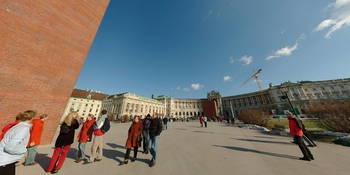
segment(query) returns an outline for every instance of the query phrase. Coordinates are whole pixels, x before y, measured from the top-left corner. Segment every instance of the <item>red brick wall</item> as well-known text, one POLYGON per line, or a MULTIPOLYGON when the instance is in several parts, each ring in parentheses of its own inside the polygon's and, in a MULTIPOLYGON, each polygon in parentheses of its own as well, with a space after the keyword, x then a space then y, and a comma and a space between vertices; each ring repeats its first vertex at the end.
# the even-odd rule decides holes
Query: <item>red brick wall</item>
POLYGON ((202 101, 203 115, 205 115, 207 118, 214 117, 218 116, 217 109, 217 105, 215 100, 204 100, 202 101))
POLYGON ((13 121, 18 112, 29 109, 37 110, 39 115, 47 113, 49 118, 45 123, 44 132, 42 138, 42 144, 50 144, 53 137, 61 116, 66 106, 94 38, 109 2, 109 0, 94 0, 49 1, 6 0, 0 0, 0 41, 1 45, 0 50, 0 129, 9 122, 13 121))

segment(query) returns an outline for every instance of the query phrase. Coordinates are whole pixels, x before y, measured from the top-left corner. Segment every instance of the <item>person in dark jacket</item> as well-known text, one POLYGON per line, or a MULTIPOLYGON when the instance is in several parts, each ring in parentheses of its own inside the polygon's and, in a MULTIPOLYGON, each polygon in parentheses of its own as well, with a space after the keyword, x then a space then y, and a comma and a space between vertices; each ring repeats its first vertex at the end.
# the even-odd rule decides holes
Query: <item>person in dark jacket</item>
POLYGON ((74 142, 75 132, 76 129, 79 128, 79 124, 77 120, 76 119, 78 115, 77 112, 73 111, 67 115, 65 119, 61 124, 60 129, 60 133, 56 140, 54 152, 48 167, 45 172, 50 172, 53 174, 57 173, 60 168, 62 167, 68 152, 70 148, 72 143, 74 142))
POLYGON ((150 167, 153 167, 156 163, 157 150, 158 146, 158 142, 160 137, 160 133, 162 132, 162 123, 161 119, 154 114, 153 113, 153 117, 151 120, 149 131, 150 140, 149 141, 148 145, 148 149, 150 152, 152 156, 152 158, 150 162, 150 167))
POLYGON ((149 153, 148 148, 148 143, 150 138, 149 135, 149 129, 151 121, 151 116, 149 113, 142 121, 143 129, 142 133, 143 141, 143 152, 144 154, 148 154, 149 153))
POLYGON ((163 119, 163 130, 167 130, 167 127, 168 119, 169 118, 165 117, 163 119))
POLYGON ((289 126, 291 135, 293 135, 295 142, 299 147, 303 154, 303 157, 299 158, 301 160, 309 161, 314 160, 314 158, 311 152, 305 144, 303 140, 302 141, 303 131, 302 132, 303 127, 302 124, 299 119, 298 119, 290 112, 286 112, 286 115, 289 121, 289 126))

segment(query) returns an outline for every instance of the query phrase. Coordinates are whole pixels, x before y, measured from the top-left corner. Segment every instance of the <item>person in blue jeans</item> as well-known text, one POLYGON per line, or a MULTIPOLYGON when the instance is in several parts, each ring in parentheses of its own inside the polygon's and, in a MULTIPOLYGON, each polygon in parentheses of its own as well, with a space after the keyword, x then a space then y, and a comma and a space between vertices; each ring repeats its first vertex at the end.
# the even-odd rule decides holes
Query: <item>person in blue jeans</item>
POLYGON ((160 134, 162 131, 162 123, 161 119, 154 114, 153 114, 150 125, 149 129, 149 133, 150 139, 148 143, 148 149, 150 152, 152 156, 152 158, 150 161, 150 162, 149 166, 152 167, 156 164, 156 160, 157 154, 158 144, 160 136, 160 134))

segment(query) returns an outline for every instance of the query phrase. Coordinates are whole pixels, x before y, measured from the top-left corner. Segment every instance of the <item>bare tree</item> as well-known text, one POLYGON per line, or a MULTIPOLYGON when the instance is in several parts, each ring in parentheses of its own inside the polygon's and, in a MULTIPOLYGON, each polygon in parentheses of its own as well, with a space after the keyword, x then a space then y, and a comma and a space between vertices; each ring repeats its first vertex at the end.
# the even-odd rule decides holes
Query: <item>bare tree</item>
POLYGON ((266 127, 269 120, 270 120, 270 116, 266 115, 265 114, 263 111, 257 110, 247 110, 240 112, 240 114, 238 115, 238 119, 245 123, 249 124, 253 124, 261 126, 266 127))
POLYGON ((343 102, 339 101, 337 102, 333 102, 321 103, 315 104, 307 110, 307 114, 315 116, 317 118, 332 131, 350 133, 350 102, 343 102))

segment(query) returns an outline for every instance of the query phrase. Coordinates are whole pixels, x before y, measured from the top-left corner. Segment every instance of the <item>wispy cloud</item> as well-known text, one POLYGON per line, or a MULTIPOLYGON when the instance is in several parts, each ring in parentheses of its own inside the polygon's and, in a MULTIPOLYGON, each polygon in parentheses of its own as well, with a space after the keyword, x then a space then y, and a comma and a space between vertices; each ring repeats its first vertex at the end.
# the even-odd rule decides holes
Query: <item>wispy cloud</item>
POLYGON ((191 88, 194 88, 192 89, 197 90, 203 88, 204 86, 198 83, 196 84, 191 84, 191 88))
POLYGON ((243 66, 251 64, 253 60, 252 61, 253 57, 251 56, 245 55, 238 60, 238 61, 243 62, 244 62, 243 66))
POLYGON ((212 10, 210 10, 207 15, 205 15, 203 19, 204 21, 210 17, 212 13, 212 10))
POLYGON ((330 28, 326 35, 325 34, 325 38, 330 38, 331 34, 345 26, 350 26, 350 0, 336 0, 336 2, 328 5, 327 8, 332 8, 333 6, 333 11, 331 14, 330 18, 323 21, 312 31, 320 31, 330 27, 330 28))
POLYGON ((298 43, 297 43, 293 46, 287 46, 276 51, 274 54, 267 57, 266 60, 270 60, 274 58, 282 57, 283 56, 287 56, 291 55, 293 51, 297 50, 298 43))
POLYGON ((287 30, 283 29, 285 30, 281 31, 281 35, 282 34, 287 30))
POLYGON ((234 62, 234 60, 232 56, 230 58, 230 63, 233 64, 234 62))
POLYGON ((223 81, 225 82, 232 81, 232 77, 228 76, 224 76, 223 81))
POLYGON ((183 88, 182 90, 186 91, 190 91, 190 89, 188 88, 183 88))
POLYGON ((182 88, 179 86, 175 89, 180 90, 182 88))
POLYGON ((302 34, 297 40, 295 44, 292 46, 287 46, 282 48, 278 50, 273 54, 267 57, 266 60, 270 60, 274 58, 277 58, 285 56, 290 56, 294 51, 298 49, 298 43, 301 39, 302 40, 306 38, 306 35, 304 34, 302 34))

